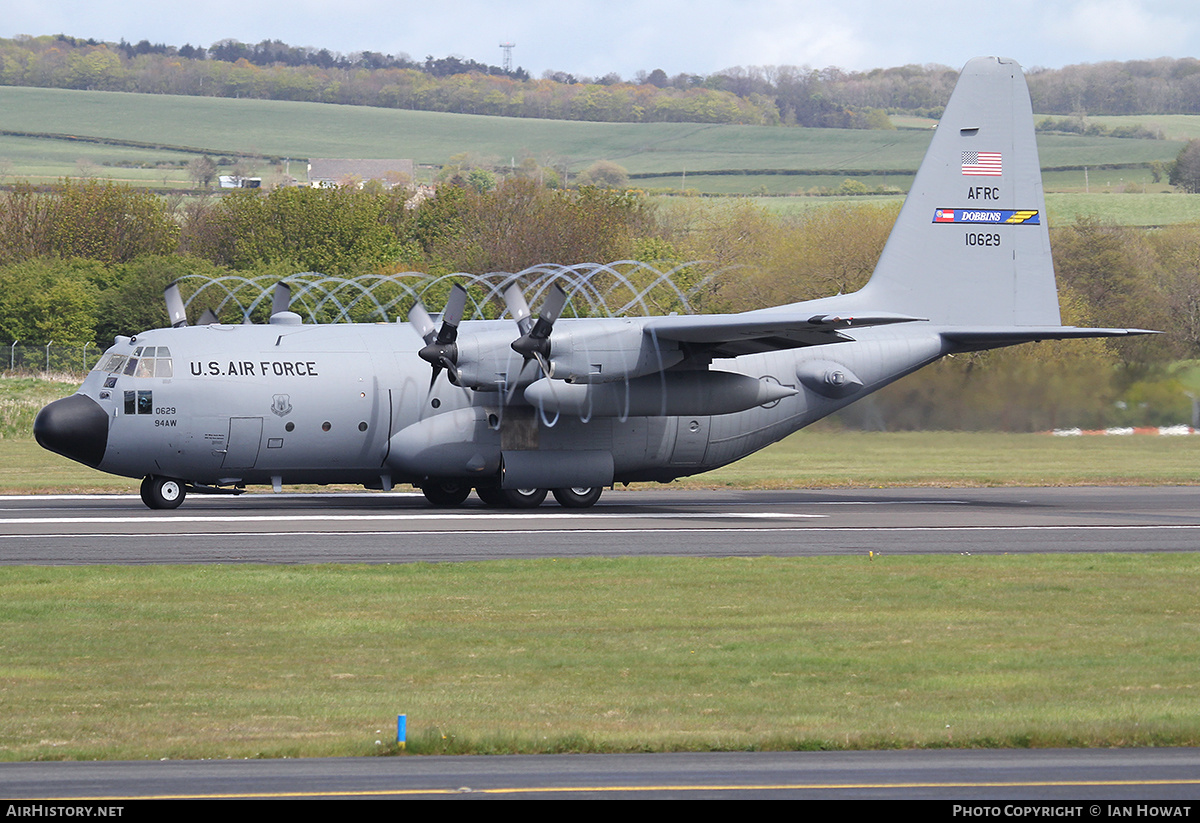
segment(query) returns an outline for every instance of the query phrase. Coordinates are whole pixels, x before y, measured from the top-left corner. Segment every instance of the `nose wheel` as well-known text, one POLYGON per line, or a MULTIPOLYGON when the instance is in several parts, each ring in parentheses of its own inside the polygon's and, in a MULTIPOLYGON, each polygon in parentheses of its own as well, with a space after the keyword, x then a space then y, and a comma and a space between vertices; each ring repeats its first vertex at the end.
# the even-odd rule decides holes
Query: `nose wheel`
POLYGON ((173 509, 178 507, 183 501, 186 495, 186 486, 182 481, 172 478, 157 476, 147 476, 141 483, 140 492, 141 498, 145 505, 152 509, 173 509))

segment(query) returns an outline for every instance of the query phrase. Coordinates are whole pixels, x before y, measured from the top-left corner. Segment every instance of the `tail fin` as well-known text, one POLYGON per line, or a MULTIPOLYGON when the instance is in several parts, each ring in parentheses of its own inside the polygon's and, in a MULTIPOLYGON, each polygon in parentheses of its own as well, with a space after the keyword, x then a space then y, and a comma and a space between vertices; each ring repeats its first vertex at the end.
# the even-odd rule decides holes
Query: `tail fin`
POLYGON ((1060 326, 1060 319, 1030 99, 1021 68, 1014 60, 1001 58, 976 58, 965 65, 871 280, 859 294, 867 305, 886 306, 889 311, 928 318, 935 324, 953 326, 1060 326))

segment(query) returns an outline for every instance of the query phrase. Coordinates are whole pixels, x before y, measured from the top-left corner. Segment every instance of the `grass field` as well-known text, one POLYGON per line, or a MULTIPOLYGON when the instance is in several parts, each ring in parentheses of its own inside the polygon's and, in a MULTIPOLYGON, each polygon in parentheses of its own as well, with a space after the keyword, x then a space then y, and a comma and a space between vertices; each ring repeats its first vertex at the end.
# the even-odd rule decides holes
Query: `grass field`
POLYGON ((1142 115, 1112 116, 1100 115, 1087 117, 1088 123, 1095 123, 1111 128, 1139 126, 1161 135, 1163 139, 1174 141, 1183 141, 1200 138, 1200 115, 1159 115, 1142 115))
POLYGON ((0 717, 0 760, 325 756, 393 753, 396 714, 407 713, 411 753, 1039 746, 1195 745, 1200 742, 1200 683, 1194 663, 1200 653, 1200 608, 1187 581, 1200 572, 1194 555, 889 557, 809 559, 590 559, 389 566, 0 568, 4 710, 0 717))
MULTIPOLYGON (((443 164, 455 153, 470 152, 504 162, 530 155, 545 163, 560 159, 577 172, 598 158, 616 161, 633 173, 670 173, 672 177, 638 181, 649 187, 676 187, 687 172, 688 186, 704 192, 748 194, 765 187, 768 193, 789 193, 816 185, 801 178, 751 174, 771 168, 827 172, 834 187, 855 170, 916 170, 932 135, 928 128, 875 131, 683 124, 620 124, 502 118, 309 103, 0 87, 0 106, 5 112, 5 130, 78 135, 187 147, 216 153, 247 152, 282 157, 406 157, 426 166, 443 164), (704 176, 713 170, 740 170, 751 176, 704 176)), ((43 182, 87 172, 157 186, 187 183, 182 171, 121 169, 103 165, 118 160, 157 163, 187 161, 196 153, 120 147, 93 143, 0 136, 0 173, 11 179, 26 177, 43 182)), ((1175 140, 1129 140, 1043 134, 1038 140, 1044 168, 1135 164, 1174 160, 1183 143, 1175 140)), ((304 178, 302 162, 291 173, 304 178)))
POLYGON ((1085 216, 1120 225, 1137 226, 1162 226, 1171 224, 1200 222, 1200 197, 1179 193, 1115 193, 1109 194, 1047 193, 1046 201, 1050 226, 1068 225, 1085 216))

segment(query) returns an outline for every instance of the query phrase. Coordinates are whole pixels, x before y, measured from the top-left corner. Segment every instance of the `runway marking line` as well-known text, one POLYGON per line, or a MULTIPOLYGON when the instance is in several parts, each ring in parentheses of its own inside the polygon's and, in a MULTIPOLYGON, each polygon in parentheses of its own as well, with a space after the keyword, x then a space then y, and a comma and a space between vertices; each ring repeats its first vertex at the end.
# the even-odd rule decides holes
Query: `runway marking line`
POLYGON ((1021 781, 874 783, 815 783, 666 785, 547 787, 455 788, 355 790, 341 791, 216 793, 44 798, 22 799, 59 802, 76 801, 101 802, 139 800, 314 798, 325 797, 370 797, 471 794, 600 793, 626 792, 630 793, 718 791, 729 792, 758 791, 809 791, 992 788, 1048 788, 1052 787, 1091 788, 1170 786, 1200 785, 1200 779, 1156 779, 1149 780, 1041 781, 1021 781))
POLYGON ((336 514, 222 515, 174 515, 159 516, 145 515, 106 517, 102 516, 30 517, 0 518, 0 525, 28 525, 100 523, 136 523, 146 525, 163 522, 176 523, 350 521, 416 521, 517 520, 572 520, 590 519, 611 520, 624 519, 647 520, 680 519, 813 519, 829 517, 821 514, 766 512, 700 513, 530 513, 513 512, 495 513, 443 513, 336 514))

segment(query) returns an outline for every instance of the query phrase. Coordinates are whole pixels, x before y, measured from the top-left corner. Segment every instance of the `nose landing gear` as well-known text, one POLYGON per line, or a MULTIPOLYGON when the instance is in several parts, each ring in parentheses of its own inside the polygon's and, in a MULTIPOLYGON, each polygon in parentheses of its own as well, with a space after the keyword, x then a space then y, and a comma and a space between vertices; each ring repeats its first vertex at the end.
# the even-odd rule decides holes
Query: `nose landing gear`
POLYGON ((158 476, 147 476, 141 483, 140 492, 141 498, 147 507, 158 510, 177 508, 183 501, 186 496, 187 490, 186 485, 178 479, 158 476))

